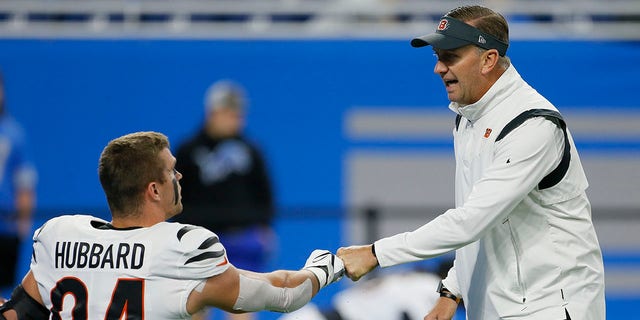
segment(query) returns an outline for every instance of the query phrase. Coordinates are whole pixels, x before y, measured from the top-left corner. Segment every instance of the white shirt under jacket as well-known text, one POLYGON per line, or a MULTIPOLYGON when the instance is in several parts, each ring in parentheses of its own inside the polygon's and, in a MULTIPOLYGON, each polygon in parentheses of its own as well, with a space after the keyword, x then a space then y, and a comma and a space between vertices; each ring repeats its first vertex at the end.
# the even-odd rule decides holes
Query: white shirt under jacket
POLYGON ((523 111, 536 108, 556 110, 554 106, 524 81, 512 65, 478 102, 464 107, 452 102, 449 108, 462 116, 458 130, 453 132, 456 163, 455 186, 455 209, 451 209, 414 231, 395 235, 374 242, 380 266, 384 267, 431 258, 456 249, 455 263, 443 284, 455 294, 464 298, 468 319, 532 319, 555 320, 565 319, 565 307, 573 320, 605 319, 604 271, 601 251, 591 219, 591 208, 585 192, 588 184, 570 133, 571 162, 567 173, 561 182, 548 189, 538 190, 537 185, 541 179, 557 167, 562 157, 564 138, 562 130, 550 121, 540 117, 527 120, 497 143, 495 139, 505 125, 523 111))

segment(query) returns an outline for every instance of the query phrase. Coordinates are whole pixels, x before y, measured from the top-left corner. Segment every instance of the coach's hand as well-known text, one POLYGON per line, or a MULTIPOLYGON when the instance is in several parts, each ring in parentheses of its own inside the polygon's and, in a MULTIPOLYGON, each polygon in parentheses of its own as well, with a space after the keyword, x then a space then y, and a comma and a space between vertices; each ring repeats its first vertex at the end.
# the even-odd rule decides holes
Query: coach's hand
POLYGON ((344 265, 342 260, 329 251, 317 249, 311 253, 302 269, 308 270, 314 273, 319 281, 320 289, 331 283, 336 282, 341 279, 344 273, 344 265))
POLYGON ((337 256, 343 260, 347 277, 348 277, 355 282, 378 266, 378 261, 375 255, 373 254, 372 245, 365 245, 363 246, 353 246, 340 248, 337 252, 337 256))
POLYGON ((451 320, 454 316, 457 309, 458 305, 454 300, 444 297, 440 297, 433 309, 424 317, 424 320, 451 320))

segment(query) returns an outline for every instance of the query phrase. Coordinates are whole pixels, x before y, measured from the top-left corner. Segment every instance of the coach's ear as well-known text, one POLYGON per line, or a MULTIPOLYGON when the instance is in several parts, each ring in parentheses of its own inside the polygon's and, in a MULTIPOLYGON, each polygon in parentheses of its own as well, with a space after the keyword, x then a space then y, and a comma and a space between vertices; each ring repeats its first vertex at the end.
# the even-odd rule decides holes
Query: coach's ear
POLYGON ((498 51, 495 49, 489 49, 485 51, 484 51, 482 55, 481 56, 481 73, 483 74, 487 74, 491 72, 497 66, 499 61, 499 56, 500 58, 498 51))

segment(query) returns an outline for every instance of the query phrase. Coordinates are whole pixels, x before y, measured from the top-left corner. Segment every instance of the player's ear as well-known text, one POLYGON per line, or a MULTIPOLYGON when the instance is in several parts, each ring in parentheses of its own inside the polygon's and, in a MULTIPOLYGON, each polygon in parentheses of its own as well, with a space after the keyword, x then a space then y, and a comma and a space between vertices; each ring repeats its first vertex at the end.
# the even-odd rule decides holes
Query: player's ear
POLYGON ((160 197, 160 195, 157 183, 153 182, 152 182, 148 184, 147 189, 147 193, 154 199, 158 200, 160 197))

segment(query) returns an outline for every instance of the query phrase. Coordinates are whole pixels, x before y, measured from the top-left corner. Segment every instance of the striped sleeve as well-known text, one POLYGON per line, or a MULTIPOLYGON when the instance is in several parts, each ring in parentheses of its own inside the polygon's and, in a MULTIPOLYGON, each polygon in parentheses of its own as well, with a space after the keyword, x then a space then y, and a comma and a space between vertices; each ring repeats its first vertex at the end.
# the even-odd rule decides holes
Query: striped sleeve
POLYGON ((168 243, 178 243, 174 250, 168 250, 176 255, 168 255, 162 259, 170 259, 166 262, 173 264, 176 268, 168 268, 168 270, 174 270, 175 274, 168 275, 182 279, 201 279, 210 277, 224 272, 229 266, 227 255, 224 247, 216 234, 204 228, 192 225, 174 224, 176 226, 172 235, 174 239, 168 243))

